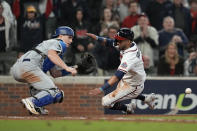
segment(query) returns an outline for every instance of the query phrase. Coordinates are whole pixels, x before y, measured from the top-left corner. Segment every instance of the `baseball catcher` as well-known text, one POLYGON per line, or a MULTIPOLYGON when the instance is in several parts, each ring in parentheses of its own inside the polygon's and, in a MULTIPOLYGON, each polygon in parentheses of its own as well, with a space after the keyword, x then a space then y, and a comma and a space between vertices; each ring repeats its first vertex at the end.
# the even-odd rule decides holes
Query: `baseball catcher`
POLYGON ((77 71, 75 68, 67 66, 63 61, 61 58, 64 53, 71 43, 74 36, 74 32, 70 27, 64 26, 62 26, 57 28, 54 35, 53 34, 53 39, 51 39, 44 41, 37 46, 20 57, 11 69, 11 73, 15 79, 16 80, 20 82, 27 83, 31 86, 30 87, 31 97, 25 98, 21 100, 22 103, 31 114, 37 114, 35 115, 44 114, 48 114, 48 111, 43 107, 45 106, 54 103, 59 103, 63 102, 64 92, 56 87, 54 83, 46 73, 48 71, 50 71, 51 76, 55 77, 53 78, 64 76, 69 74, 76 75, 77 71), (57 69, 56 66, 60 67, 60 69, 57 69))

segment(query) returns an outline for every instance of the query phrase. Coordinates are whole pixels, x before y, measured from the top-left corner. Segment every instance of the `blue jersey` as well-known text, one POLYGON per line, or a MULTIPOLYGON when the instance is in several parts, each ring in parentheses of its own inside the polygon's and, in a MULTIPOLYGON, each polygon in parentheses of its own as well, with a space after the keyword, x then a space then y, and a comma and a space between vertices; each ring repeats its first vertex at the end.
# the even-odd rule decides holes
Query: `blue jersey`
MULTIPOLYGON (((44 73, 45 71, 45 73, 54 67, 56 65, 47 57, 46 57, 43 63, 42 69, 44 73)), ((59 42, 61 47, 61 51, 62 50, 60 54, 59 55, 60 58, 63 59, 63 55, 66 51, 67 48, 65 43, 61 40, 59 42)), ((64 69, 64 71, 62 69, 62 71, 67 74, 63 74, 66 75, 70 73, 68 72, 66 73, 64 69)))

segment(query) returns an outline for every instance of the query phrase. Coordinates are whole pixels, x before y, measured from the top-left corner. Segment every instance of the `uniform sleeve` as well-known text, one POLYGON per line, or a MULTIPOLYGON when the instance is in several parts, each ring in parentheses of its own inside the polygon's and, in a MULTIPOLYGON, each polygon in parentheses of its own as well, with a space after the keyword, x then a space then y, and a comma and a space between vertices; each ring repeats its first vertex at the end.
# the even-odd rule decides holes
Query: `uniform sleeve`
POLYGON ((55 66, 55 64, 53 62, 52 63, 48 57, 46 58, 44 59, 46 60, 44 60, 42 68, 43 72, 45 72, 45 73, 55 66))
POLYGON ((107 38, 106 41, 106 46, 113 47, 114 45, 115 40, 113 39, 111 39, 107 38))
POLYGON ((128 55, 125 55, 122 59, 120 65, 119 64, 118 70, 123 72, 126 73, 130 70, 131 70, 134 65, 135 62, 134 62, 136 58, 136 57, 128 55))
POLYGON ((106 41, 106 46, 107 46, 111 47, 115 45, 114 44, 115 40, 113 39, 103 37, 99 36, 97 36, 97 41, 100 42, 104 42, 105 39, 106 41))
MULTIPOLYGON (((58 69, 56 70, 60 70, 63 68, 61 68, 56 65, 47 57, 48 58, 44 58, 46 59, 44 60, 42 68, 43 72, 45 72, 45 73, 51 69, 54 68, 58 69)), ((60 54, 60 58, 63 59, 63 58, 60 54)))
POLYGON ((54 50, 60 53, 64 51, 63 50, 59 42, 60 41, 56 41, 50 44, 52 45, 49 47, 49 50, 54 50))

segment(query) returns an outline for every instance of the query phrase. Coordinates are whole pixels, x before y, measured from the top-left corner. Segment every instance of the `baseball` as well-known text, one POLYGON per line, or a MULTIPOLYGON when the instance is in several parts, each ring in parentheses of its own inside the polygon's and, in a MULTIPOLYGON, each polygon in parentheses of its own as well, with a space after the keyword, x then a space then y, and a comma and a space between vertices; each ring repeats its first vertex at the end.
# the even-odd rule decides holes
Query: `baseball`
POLYGON ((191 94, 192 91, 191 88, 186 88, 185 91, 186 94, 191 94))

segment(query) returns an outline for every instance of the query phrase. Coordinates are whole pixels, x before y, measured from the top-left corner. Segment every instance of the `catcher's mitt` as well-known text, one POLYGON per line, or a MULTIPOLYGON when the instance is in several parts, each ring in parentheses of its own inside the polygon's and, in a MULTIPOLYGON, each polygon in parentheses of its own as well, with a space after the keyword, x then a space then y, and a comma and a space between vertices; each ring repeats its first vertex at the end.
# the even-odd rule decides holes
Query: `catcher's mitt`
POLYGON ((89 53, 85 52, 87 53, 83 53, 80 58, 81 59, 79 63, 77 63, 77 68, 78 74, 88 74, 94 72, 96 69, 96 61, 94 57, 94 56, 89 53))

